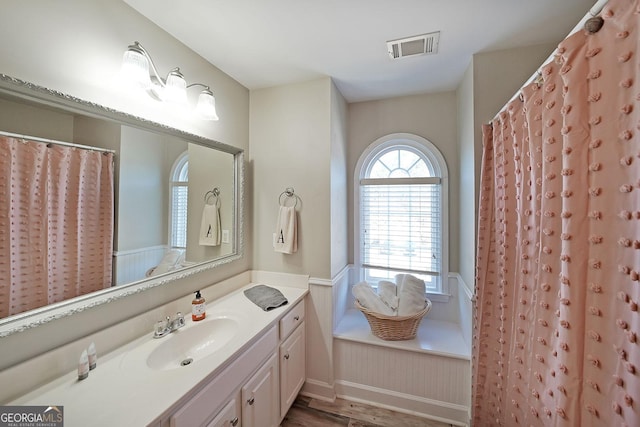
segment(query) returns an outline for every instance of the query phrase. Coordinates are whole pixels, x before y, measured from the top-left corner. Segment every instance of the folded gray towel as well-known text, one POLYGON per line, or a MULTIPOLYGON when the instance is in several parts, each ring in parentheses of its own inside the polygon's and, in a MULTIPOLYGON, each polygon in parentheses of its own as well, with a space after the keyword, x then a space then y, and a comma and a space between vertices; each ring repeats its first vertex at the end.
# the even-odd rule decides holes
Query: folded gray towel
POLYGON ((244 291, 246 297, 265 311, 268 311, 286 304, 289 302, 280 291, 274 288, 264 285, 257 285, 244 291))

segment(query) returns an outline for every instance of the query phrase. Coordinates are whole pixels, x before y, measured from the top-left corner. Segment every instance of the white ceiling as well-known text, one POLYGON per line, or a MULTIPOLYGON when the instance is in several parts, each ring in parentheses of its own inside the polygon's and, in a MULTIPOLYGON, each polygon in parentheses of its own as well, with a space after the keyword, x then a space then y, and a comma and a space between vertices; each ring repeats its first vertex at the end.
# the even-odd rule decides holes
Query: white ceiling
POLYGON ((323 76, 331 76, 347 101, 353 102, 413 94, 455 90, 474 53, 558 41, 564 38, 594 4, 594 0, 296 0, 123 0, 132 7, 250 90, 309 80, 323 76), (438 54, 391 60, 387 53, 386 41, 427 33, 441 30, 438 54))

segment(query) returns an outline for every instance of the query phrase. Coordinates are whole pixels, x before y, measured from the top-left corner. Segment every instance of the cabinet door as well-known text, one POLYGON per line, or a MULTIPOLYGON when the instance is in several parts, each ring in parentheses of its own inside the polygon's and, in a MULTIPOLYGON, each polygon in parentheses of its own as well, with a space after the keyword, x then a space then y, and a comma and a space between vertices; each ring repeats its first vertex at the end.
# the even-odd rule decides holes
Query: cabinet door
POLYGON ((232 398, 222 410, 218 413, 214 419, 207 424, 207 427, 240 427, 241 423, 240 419, 241 413, 240 402, 240 398, 239 393, 236 397, 232 398))
POLYGON ((258 371, 254 376, 249 379, 241 391, 242 397, 242 427, 277 427, 279 422, 278 411, 279 406, 278 401, 278 362, 277 357, 274 353, 268 360, 258 371))
POLYGON ((281 344, 279 349, 280 357, 280 416, 284 417, 293 403, 305 380, 306 376, 305 349, 305 323, 303 322, 289 337, 288 339, 281 344))

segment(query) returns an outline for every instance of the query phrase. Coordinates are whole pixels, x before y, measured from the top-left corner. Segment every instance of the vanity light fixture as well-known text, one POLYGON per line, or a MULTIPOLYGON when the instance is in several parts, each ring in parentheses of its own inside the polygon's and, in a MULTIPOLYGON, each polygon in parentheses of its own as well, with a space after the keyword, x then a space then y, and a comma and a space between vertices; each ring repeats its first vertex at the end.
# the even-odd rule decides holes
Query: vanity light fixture
POLYGON ((199 96, 195 111, 198 116, 205 120, 218 120, 215 105, 215 99, 209 86, 199 83, 187 84, 183 75, 177 67, 168 72, 166 79, 160 76, 150 55, 138 41, 128 47, 124 54, 121 70, 122 77, 128 82, 144 90, 156 100, 182 105, 187 105, 187 88, 199 86, 204 87, 199 96))

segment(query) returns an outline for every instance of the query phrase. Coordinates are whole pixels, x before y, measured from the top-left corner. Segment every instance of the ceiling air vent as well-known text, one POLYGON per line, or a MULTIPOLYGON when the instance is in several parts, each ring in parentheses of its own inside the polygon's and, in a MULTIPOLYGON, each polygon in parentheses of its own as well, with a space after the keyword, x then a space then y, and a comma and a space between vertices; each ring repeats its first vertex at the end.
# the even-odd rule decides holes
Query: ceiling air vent
POLYGON ((391 59, 395 59, 413 56, 431 54, 437 53, 440 33, 439 31, 412 37, 389 41, 387 43, 388 52, 391 59))

